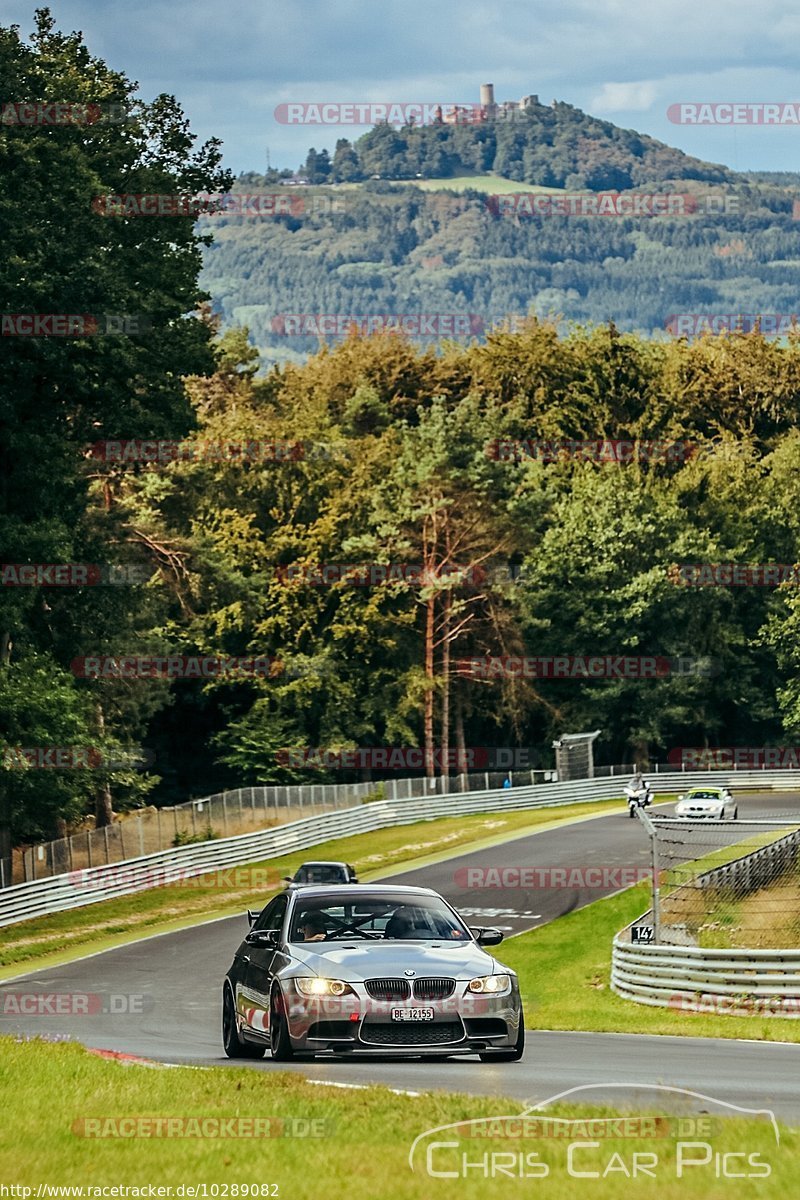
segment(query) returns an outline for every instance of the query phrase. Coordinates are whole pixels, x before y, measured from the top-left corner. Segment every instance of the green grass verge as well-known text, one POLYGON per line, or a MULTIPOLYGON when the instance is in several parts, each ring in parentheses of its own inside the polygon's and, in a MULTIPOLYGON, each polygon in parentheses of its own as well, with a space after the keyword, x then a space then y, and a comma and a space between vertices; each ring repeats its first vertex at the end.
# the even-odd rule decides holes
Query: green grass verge
MULTIPOLYGON (((666 1200, 713 1196, 787 1197, 796 1195, 798 1132, 782 1127, 779 1146, 771 1123, 761 1120, 711 1118, 710 1132, 688 1138, 673 1115, 661 1136, 591 1139, 578 1127, 571 1137, 524 1137, 503 1137, 503 1125, 466 1126, 429 1137, 417 1147, 412 1172, 408 1154, 418 1135, 450 1123, 516 1116, 527 1106, 499 1095, 480 1097, 440 1093, 401 1096, 379 1087, 349 1090, 312 1085, 296 1074, 267 1070, 169 1068, 162 1070, 104 1060, 76 1046, 0 1039, 0 1096, 5 1114, 0 1141, 0 1180, 36 1189, 40 1185, 88 1187, 172 1188, 206 1185, 206 1195, 229 1197, 275 1194, 281 1200, 317 1200, 321 1196, 346 1196, 348 1200, 477 1200, 539 1194, 560 1200, 580 1194, 568 1170, 568 1142, 589 1140, 591 1145, 576 1149, 573 1171, 597 1171, 601 1177, 580 1181, 580 1193, 602 1200, 621 1197, 635 1152, 656 1156, 651 1177, 636 1177, 636 1194, 666 1200), (205 1123, 206 1137, 151 1136, 142 1122, 154 1118, 194 1118, 205 1123), (740 1158, 731 1159, 730 1171, 771 1172, 769 1178, 718 1181, 716 1156, 728 1151, 757 1155, 757 1167, 740 1158), (431 1152, 432 1170, 463 1172, 462 1153, 473 1166, 462 1178, 431 1177, 426 1170, 426 1147, 436 1139, 458 1144, 431 1152), (697 1148, 679 1150, 681 1144, 700 1140, 709 1144, 708 1163, 678 1172, 678 1153, 700 1160, 706 1155, 697 1148), (492 1155, 503 1155, 506 1174, 491 1176, 492 1155), (270 1130, 273 1136, 231 1136, 231 1131, 249 1129, 270 1130), (226 1126, 228 1137, 214 1136, 215 1121, 240 1121, 226 1126), (286 1130, 310 1130, 318 1136, 285 1136, 286 1130), (520 1154, 529 1178, 522 1182, 517 1173, 520 1154), (139 1118, 137 1125, 118 1124, 124 1118, 139 1118), (213 1194, 210 1184, 228 1185, 213 1194)), ((613 1117, 613 1110, 559 1105, 547 1113, 565 1119, 613 1117)), ((499 1093, 512 1066, 492 1070, 499 1093)), ((651 1112, 664 1113, 655 1093, 651 1112)), ((457 1084, 458 1063, 448 1073, 457 1084)))
POLYGON ((688 1012, 638 1004, 615 995, 610 988, 611 946, 614 935, 648 908, 651 888, 645 882, 612 897, 605 898, 540 928, 512 938, 500 948, 497 957, 518 972, 528 1028, 536 1029, 760 1039, 766 1041, 800 1042, 800 1021, 760 1016, 743 1017, 688 1012))
POLYGON ((480 848, 517 836, 619 810, 621 801, 603 801, 564 809, 521 810, 441 818, 333 840, 274 859, 201 876, 142 892, 23 922, 2 929, 0 949, 0 980, 16 974, 26 963, 38 966, 56 965, 84 953, 109 948, 152 933, 168 931, 242 912, 248 907, 261 907, 280 885, 280 877, 293 873, 302 862, 314 858, 353 862, 362 880, 400 868, 409 869, 452 856, 454 851, 480 848))

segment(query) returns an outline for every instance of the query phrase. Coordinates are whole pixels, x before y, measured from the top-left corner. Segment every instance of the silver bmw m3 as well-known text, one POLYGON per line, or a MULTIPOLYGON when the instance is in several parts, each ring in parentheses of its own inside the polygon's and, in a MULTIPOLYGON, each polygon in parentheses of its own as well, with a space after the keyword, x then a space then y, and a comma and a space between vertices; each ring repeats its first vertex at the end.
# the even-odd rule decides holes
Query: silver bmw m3
POLYGON ((439 894, 429 889, 375 884, 299 887, 275 897, 253 920, 253 926, 237 950, 223 986, 223 1045, 229 1058, 260 1058, 268 1048, 274 1060, 285 1061, 300 1053, 431 1055, 478 1054, 483 1061, 515 1061, 523 1056, 524 1023, 517 976, 487 953, 483 946, 499 944, 503 934, 495 929, 471 928, 439 894))

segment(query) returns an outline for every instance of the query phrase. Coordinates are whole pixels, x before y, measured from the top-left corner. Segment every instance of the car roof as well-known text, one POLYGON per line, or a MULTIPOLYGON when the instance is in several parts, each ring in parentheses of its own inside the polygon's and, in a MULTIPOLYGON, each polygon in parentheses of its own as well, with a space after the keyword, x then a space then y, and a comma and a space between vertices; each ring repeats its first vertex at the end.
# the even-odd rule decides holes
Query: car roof
POLYGON ((302 893, 303 896, 316 894, 329 895, 337 900, 341 900, 345 895, 361 896, 367 893, 383 895, 388 897, 416 895, 439 898, 439 893, 430 888, 383 884, 378 881, 370 884, 353 884, 337 885, 334 890, 329 884, 300 885, 295 890, 295 895, 302 893))
POLYGON ((298 870, 308 867, 325 866, 346 867, 349 865, 342 860, 307 860, 301 864, 298 870))

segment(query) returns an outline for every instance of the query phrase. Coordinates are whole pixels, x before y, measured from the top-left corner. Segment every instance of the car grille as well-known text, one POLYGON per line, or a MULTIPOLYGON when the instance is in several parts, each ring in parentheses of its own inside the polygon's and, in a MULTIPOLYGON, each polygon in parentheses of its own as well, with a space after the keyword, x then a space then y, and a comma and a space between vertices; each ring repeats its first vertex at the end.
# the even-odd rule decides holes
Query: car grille
POLYGON ((438 1023, 408 1024, 369 1023, 362 1026, 361 1035, 362 1042, 379 1045, 392 1046, 425 1046, 459 1042, 464 1038, 463 1028, 460 1022, 451 1021, 438 1023))
POLYGON ((379 978, 365 981, 365 987, 367 992, 372 998, 383 1001, 393 1001, 409 999, 411 992, 410 984, 407 979, 397 978, 379 978))
POLYGON ((446 978, 424 978, 413 981, 414 999, 428 1001, 445 999, 453 994, 455 987, 455 980, 446 978))

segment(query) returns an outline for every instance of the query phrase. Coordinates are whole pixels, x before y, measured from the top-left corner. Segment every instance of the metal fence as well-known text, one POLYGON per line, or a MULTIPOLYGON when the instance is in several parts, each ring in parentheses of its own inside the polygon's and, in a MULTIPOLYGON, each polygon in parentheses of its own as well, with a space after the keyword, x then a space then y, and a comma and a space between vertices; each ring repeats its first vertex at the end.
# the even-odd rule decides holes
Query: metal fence
POLYGON ((191 842, 209 840, 271 827, 309 815, 317 815, 377 799, 401 799, 443 794, 451 789, 461 793, 502 787, 507 775, 514 787, 549 781, 554 773, 548 770, 509 772, 485 772, 465 774, 452 779, 416 777, 376 782, 329 784, 270 785, 237 789, 192 800, 178 806, 161 808, 150 807, 118 817, 110 826, 84 830, 62 839, 40 843, 18 850, 9 861, 0 858, 0 887, 41 879, 88 867, 117 863, 191 842))
MULTIPOLYGON (((306 849, 328 839, 450 815, 575 805, 620 797, 620 782, 609 777, 565 783, 550 782, 504 789, 490 789, 471 794, 455 792, 440 796, 352 805, 335 812, 303 819, 272 829, 176 847, 123 862, 79 870, 8 887, 0 893, 0 927, 31 917, 74 908, 112 897, 141 891, 164 883, 164 873, 178 871, 183 879, 227 867, 268 860, 291 852, 306 849)), ((800 771, 740 771, 735 781, 722 775, 720 780, 745 788, 800 788, 800 771)), ((705 775, 677 774, 662 777, 658 791, 669 794, 681 787, 702 783, 705 775)), ((627 808, 620 802, 620 820, 627 819, 627 808)))
POLYGON ((797 858, 800 853, 800 820, 771 819, 765 814, 764 819, 719 821, 658 818, 648 821, 652 841, 654 938, 657 943, 712 948, 762 948, 800 946, 800 877, 797 858))
POLYGON ((613 943, 611 985, 616 994, 641 1003, 687 1011, 753 1015, 800 1016, 800 820, 779 819, 715 822, 641 816, 650 836, 653 868, 652 908, 616 936, 613 943))

